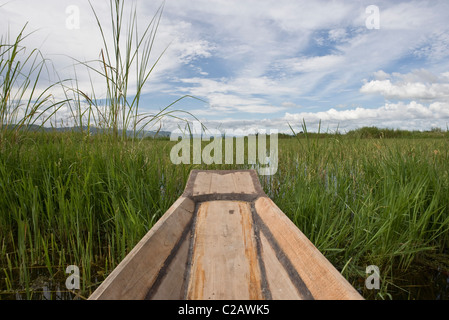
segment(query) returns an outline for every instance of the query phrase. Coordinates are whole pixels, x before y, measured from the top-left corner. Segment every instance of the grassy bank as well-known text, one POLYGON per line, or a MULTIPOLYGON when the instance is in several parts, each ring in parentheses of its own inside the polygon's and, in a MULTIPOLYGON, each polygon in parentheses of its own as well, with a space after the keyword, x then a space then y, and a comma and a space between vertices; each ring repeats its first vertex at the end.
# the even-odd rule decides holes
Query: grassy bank
MULTIPOLYGON (((191 169, 196 168, 218 169, 249 168, 249 165, 173 165, 170 160, 170 150, 174 143, 166 140, 122 141, 116 142, 104 136, 87 137, 74 133, 29 133, 22 143, 0 150, 0 231, 2 235, 0 265, 0 298, 13 298, 18 291, 23 298, 41 298, 43 289, 65 291, 66 267, 73 264, 81 269, 81 296, 87 297, 134 246, 182 192, 191 169)), ((279 171, 273 176, 260 177, 264 190, 320 250, 366 298, 431 298, 436 285, 417 278, 424 275, 443 275, 448 272, 449 220, 449 157, 448 139, 393 139, 389 140, 363 139, 336 136, 324 139, 280 139, 279 144, 279 171), (367 265, 377 265, 381 273, 381 290, 367 290, 364 286, 367 265), (434 287, 410 287, 417 284, 421 286, 427 284, 434 287)))

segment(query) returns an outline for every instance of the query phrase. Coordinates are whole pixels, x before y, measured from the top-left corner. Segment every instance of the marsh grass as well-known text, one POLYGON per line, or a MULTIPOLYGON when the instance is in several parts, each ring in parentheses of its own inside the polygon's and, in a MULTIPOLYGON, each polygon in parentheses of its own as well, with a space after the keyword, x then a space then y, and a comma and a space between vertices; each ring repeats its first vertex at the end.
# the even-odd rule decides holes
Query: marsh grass
POLYGON ((23 153, 2 154, 0 177, 2 197, 0 201, 2 212, 0 219, 0 232, 4 237, 2 265, 8 283, 30 283, 28 276, 29 268, 35 266, 45 266, 51 278, 70 264, 78 265, 83 272, 82 283, 83 292, 89 291, 92 277, 99 274, 91 274, 96 265, 100 274, 110 272, 168 208, 172 204, 183 187, 179 177, 189 174, 182 166, 174 168, 168 165, 169 159, 161 159, 165 146, 137 147, 130 142, 118 144, 99 138, 86 143, 82 135, 77 136, 71 135, 38 138, 22 147, 23 153), (16 270, 20 270, 18 278, 14 278, 16 270))
MULTIPOLYGON (((163 7, 160 7, 141 37, 137 37, 136 11, 131 9, 128 25, 123 24, 124 12, 123 1, 111 1, 112 42, 108 41, 105 30, 94 11, 105 47, 98 60, 87 62, 78 61, 78 65, 98 74, 105 80, 106 97, 98 97, 92 84, 91 93, 79 87, 77 79, 58 81, 43 89, 39 87, 48 65, 37 49, 27 53, 21 43, 27 37, 23 30, 15 39, 0 38, 0 73, 1 77, 0 104, 0 252, 0 299, 87 298, 181 194, 191 169, 250 169, 253 165, 173 165, 170 160, 170 151, 175 143, 166 139, 136 139, 139 130, 167 116, 178 117, 171 108, 186 96, 180 98, 156 115, 141 114, 139 110, 140 95, 161 54, 150 64, 150 56, 163 7), (89 128, 87 132, 36 132, 29 130, 32 124, 45 125, 62 105, 69 106, 77 126, 89 128), (66 265, 78 265, 81 272, 81 289, 74 294, 65 289, 66 265), (56 86, 62 86, 67 97, 56 102, 50 91, 56 86), (90 126, 105 128, 102 134, 88 135, 90 126), (126 128, 134 131, 131 138, 126 135, 126 128), (137 75, 137 81, 130 81, 131 74, 137 75)), ((279 168, 274 176, 260 177, 264 190, 318 248, 367 299, 448 297, 448 288, 443 286, 433 293, 416 291, 413 286, 429 283, 429 279, 416 280, 416 274, 449 275, 449 150, 448 132, 434 131, 431 138, 420 139, 422 134, 391 131, 381 131, 371 128, 346 135, 308 132, 306 122, 302 122, 302 135, 279 140, 279 168), (381 272, 381 290, 371 291, 364 287, 366 265, 377 265, 381 272), (401 135, 393 139, 384 139, 387 135, 401 135)))
POLYGON ((50 72, 48 62, 42 55, 39 50, 35 49, 28 52, 22 43, 31 33, 25 34, 27 25, 25 25, 16 37, 12 39, 9 33, 0 37, 0 149, 6 143, 13 142, 20 138, 19 132, 26 130, 31 126, 37 123, 39 126, 43 126, 57 111, 66 101, 56 101, 50 91, 61 83, 58 82, 51 84, 44 88, 40 88, 43 74, 50 72))
POLYGON ((90 126, 100 127, 115 140, 128 138, 131 130, 131 137, 136 139, 143 130, 156 126, 163 119, 169 117, 186 122, 181 116, 188 116, 194 120, 198 120, 195 116, 186 111, 172 108, 185 98, 202 100, 189 95, 182 96, 156 113, 144 113, 139 110, 141 96, 149 79, 168 47, 154 57, 154 47, 157 33, 162 16, 164 5, 164 1, 160 6, 143 31, 139 34, 137 12, 134 1, 126 18, 125 11, 125 2, 121 0, 110 0, 110 20, 111 34, 108 34, 105 28, 106 22, 101 21, 90 1, 89 2, 101 36, 103 47, 100 52, 98 59, 90 61, 80 61, 76 59, 77 65, 85 68, 89 74, 92 72, 100 76, 104 83, 102 90, 106 89, 106 96, 99 96, 92 80, 89 93, 84 89, 80 89, 76 77, 71 86, 66 87, 67 95, 71 97, 70 102, 73 117, 78 125, 82 127, 86 124, 88 131, 90 126))
MULTIPOLYGON (((101 135, 89 137, 72 133, 28 133, 28 138, 18 153, 1 153, 0 174, 0 192, 4 195, 0 201, 0 232, 4 237, 1 244, 2 287, 7 293, 19 288, 27 298, 42 297, 35 292, 36 270, 64 288, 66 265, 77 264, 81 271, 81 297, 87 297, 95 289, 182 193, 191 169, 224 169, 251 168, 247 165, 172 165, 169 152, 175 143, 169 140, 149 139, 136 143, 129 139, 117 143, 101 135)), ((380 299, 397 298, 429 298, 429 294, 415 292, 424 282, 416 282, 416 274, 432 274, 448 272, 449 218, 448 139, 422 140, 394 139, 388 141, 376 139, 362 140, 338 136, 315 141, 311 151, 303 150, 296 139, 279 140, 279 170, 273 177, 260 177, 264 190, 317 247, 366 298, 380 299), (376 264, 381 270, 381 291, 371 291, 364 288, 365 267, 376 264)))
POLYGON ((14 288, 25 294, 25 298, 32 299, 36 280, 44 273, 47 279, 58 279, 66 276, 63 271, 68 264, 77 264, 83 272, 81 292, 88 292, 93 285, 91 279, 108 272, 122 259, 129 249, 172 203, 174 190, 179 185, 171 180, 179 177, 179 169, 166 172, 159 156, 161 150, 140 149, 141 145, 136 138, 140 131, 152 127, 166 117, 187 121, 178 114, 194 116, 181 110, 174 110, 173 106, 189 96, 181 97, 155 114, 142 113, 139 109, 140 99, 149 78, 165 50, 153 60, 153 47, 162 14, 163 3, 141 35, 137 29, 137 13, 134 5, 126 16, 124 1, 110 0, 110 12, 112 35, 108 34, 91 4, 104 45, 99 59, 87 62, 74 60, 75 79, 61 79, 44 86, 44 74, 50 79, 50 64, 37 49, 30 51, 22 45, 29 34, 25 34, 26 25, 14 39, 7 35, 0 38, 0 149, 1 159, 0 170, 1 208, 0 229, 2 236, 1 250, 2 284, 0 288, 11 292, 14 288), (44 134, 38 131, 48 124, 63 105, 69 107, 75 126, 88 131, 44 134), (78 84, 77 73, 80 66, 103 77, 107 96, 99 96, 95 91, 99 89, 91 78, 89 92, 78 84), (64 91, 65 99, 56 100, 52 89, 64 91), (90 138, 90 127, 100 128, 102 134, 90 138), (132 140, 128 140, 130 130, 132 140))
POLYGON ((366 140, 337 137, 316 140, 312 151, 301 152, 294 140, 284 140, 277 188, 268 192, 274 200, 290 217, 320 250, 353 282, 366 278, 365 267, 369 265, 379 265, 382 277, 382 290, 378 292, 366 290, 363 283, 359 287, 367 297, 388 298, 390 294, 396 298, 407 292, 397 288, 393 275, 407 274, 435 257, 443 258, 430 269, 430 263, 426 263, 428 270, 448 272, 448 264, 440 261, 448 261, 449 210, 446 200, 449 194, 448 175, 448 139, 426 140, 392 139, 388 140, 376 139, 366 140))

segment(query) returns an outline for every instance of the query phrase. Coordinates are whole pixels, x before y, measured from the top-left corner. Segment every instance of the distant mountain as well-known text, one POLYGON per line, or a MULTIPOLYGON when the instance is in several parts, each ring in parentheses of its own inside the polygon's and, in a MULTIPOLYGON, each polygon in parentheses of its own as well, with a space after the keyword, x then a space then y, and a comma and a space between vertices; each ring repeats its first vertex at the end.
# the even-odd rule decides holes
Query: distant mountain
MULTIPOLYGON (((72 131, 79 132, 88 130, 88 126, 79 127, 81 126, 71 127, 65 127, 61 128, 53 127, 43 127, 36 125, 30 125, 26 128, 30 131, 58 132, 68 132, 72 131)), ((170 137, 171 132, 167 131, 151 131, 143 130, 137 133, 137 138, 156 137, 154 136, 161 137, 170 137)), ((89 130, 91 134, 96 134, 101 133, 105 131, 105 129, 94 127, 90 127, 89 130)), ((127 130, 126 135, 130 137, 135 133, 131 130, 127 130)), ((123 131, 119 129, 119 135, 121 135, 123 131)), ((14 125, 10 125, 10 127, 14 127, 14 125)))

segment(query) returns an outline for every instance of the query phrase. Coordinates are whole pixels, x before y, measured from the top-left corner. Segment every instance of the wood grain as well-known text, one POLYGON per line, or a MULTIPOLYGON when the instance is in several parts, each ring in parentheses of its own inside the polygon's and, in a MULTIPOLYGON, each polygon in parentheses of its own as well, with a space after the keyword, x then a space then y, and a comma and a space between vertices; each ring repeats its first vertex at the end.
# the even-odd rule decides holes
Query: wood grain
MULTIPOLYGON (((165 261, 180 238, 184 230, 192 218, 194 210, 194 204, 191 199, 180 197, 155 225, 151 229, 89 298, 90 300, 103 299, 144 299, 149 290, 156 279, 165 261)), ((185 268, 181 264, 179 268, 185 268)))
POLYGON ((216 193, 220 194, 235 193, 248 194, 252 194, 256 193, 252 178, 249 172, 233 172, 221 174, 217 173, 199 172, 196 177, 192 192, 194 196, 199 195, 212 194, 216 193))
POLYGON ((253 230, 250 207, 248 203, 233 201, 215 201, 202 203, 198 211, 195 233, 193 257, 187 299, 262 299, 260 279, 260 271, 258 263, 256 245, 253 230))
POLYGON ((256 210, 265 225, 269 227, 270 232, 301 277, 308 289, 315 299, 331 300, 344 299, 363 299, 360 295, 334 267, 319 251, 310 241, 276 205, 269 198, 261 197, 255 203, 256 210))

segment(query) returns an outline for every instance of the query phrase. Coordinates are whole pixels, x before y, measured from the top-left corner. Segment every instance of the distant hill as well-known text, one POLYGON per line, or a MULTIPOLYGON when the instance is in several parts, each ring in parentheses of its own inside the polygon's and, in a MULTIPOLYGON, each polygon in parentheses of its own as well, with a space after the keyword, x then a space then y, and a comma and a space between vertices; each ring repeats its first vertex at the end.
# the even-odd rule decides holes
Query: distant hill
MULTIPOLYGON (((87 131, 89 127, 85 126, 81 127, 80 126, 74 127, 65 127, 61 128, 51 127, 43 127, 36 125, 30 125, 26 128, 30 131, 58 132, 68 132, 72 131, 76 132, 87 131)), ((167 131, 151 131, 143 130, 138 133, 138 138, 155 137, 157 134, 157 137, 170 137, 171 132, 167 131)), ((101 133, 105 131, 105 129, 94 127, 90 127, 89 130, 91 134, 96 134, 101 133)), ((127 136, 133 136, 133 130, 127 130, 126 133, 127 136)), ((119 134, 122 135, 122 130, 119 130, 119 134)), ((12 128, 15 125, 11 125, 12 128)))

